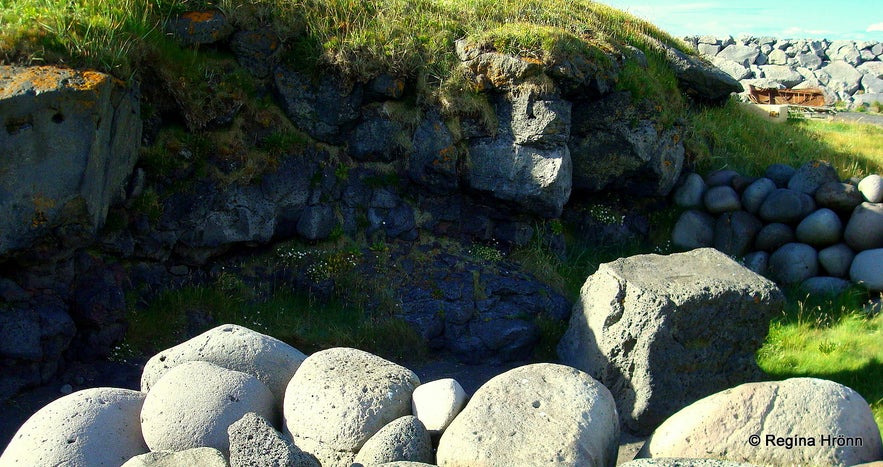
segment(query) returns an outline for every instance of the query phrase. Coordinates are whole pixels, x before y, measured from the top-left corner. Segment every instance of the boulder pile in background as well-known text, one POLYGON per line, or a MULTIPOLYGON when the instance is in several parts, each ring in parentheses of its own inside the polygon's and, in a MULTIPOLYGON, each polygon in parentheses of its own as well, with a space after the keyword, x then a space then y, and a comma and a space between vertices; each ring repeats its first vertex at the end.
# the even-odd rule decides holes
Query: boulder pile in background
POLYGON ((854 108, 883 101, 883 44, 878 41, 820 40, 807 39, 803 40, 779 39, 768 37, 734 37, 692 36, 683 39, 695 50, 727 74, 741 82, 747 94, 750 84, 760 88, 789 89, 819 88, 824 91, 828 105, 841 100, 854 108))
POLYGON ((883 291, 883 195, 883 179, 877 174, 860 179, 841 180, 833 167, 825 162, 811 161, 797 169, 779 164, 771 165, 761 178, 746 177, 730 170, 714 172, 704 178, 697 174, 688 174, 673 195, 676 205, 687 209, 679 218, 673 230, 672 239, 675 246, 686 249, 713 247, 735 258, 742 258, 747 267, 782 284, 800 286, 812 293, 839 293, 850 286, 850 281, 861 284, 872 291, 883 291))

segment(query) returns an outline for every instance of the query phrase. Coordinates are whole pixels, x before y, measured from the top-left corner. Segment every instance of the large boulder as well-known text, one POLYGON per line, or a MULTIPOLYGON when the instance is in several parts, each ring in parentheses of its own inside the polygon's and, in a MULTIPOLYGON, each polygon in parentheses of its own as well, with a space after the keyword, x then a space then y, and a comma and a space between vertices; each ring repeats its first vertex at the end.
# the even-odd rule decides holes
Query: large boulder
POLYGON ((333 348, 315 353, 305 360, 289 383, 285 394, 284 415, 285 427, 297 446, 316 457, 322 465, 349 465, 360 448, 376 433, 393 420, 411 414, 411 397, 414 390, 420 383, 419 378, 408 369, 366 352, 347 348, 333 348))
POLYGON ((142 435, 139 417, 146 394, 132 390, 112 388, 94 388, 76 392, 60 398, 43 407, 28 419, 14 436, 0 457, 0 465, 45 466, 65 465, 102 466, 119 466, 130 458, 148 451, 142 435))
POLYGON ((827 90, 834 92, 840 92, 851 95, 859 89, 863 75, 847 62, 838 60, 832 62, 818 70, 815 73, 819 80, 825 84, 827 90))
POLYGON ((266 386, 252 375, 223 368, 214 364, 200 361, 190 361, 172 368, 158 380, 147 394, 141 414, 141 424, 145 441, 152 451, 168 450, 177 451, 198 447, 211 447, 229 454, 229 441, 228 428, 250 411, 272 420, 275 414, 273 393, 266 386))
POLYGON ((354 460, 353 467, 367 467, 397 461, 406 461, 430 463, 434 460, 432 450, 432 443, 430 435, 423 424, 416 417, 409 415, 392 421, 371 437, 359 451, 354 460))
POLYGON ((125 183, 131 174, 139 155, 142 127, 138 94, 136 89, 102 73, 44 66, 34 67, 0 66, 0 113, 6 129, 0 132, 0 145, 4 152, 0 168, 0 209, 4 214, 0 220, 0 256, 30 248, 50 235, 58 235, 57 244, 68 247, 82 246, 91 242, 98 229, 103 226, 111 203, 125 197, 125 183))
POLYGON ((883 248, 883 203, 874 203, 864 202, 854 209, 845 229, 844 236, 845 242, 852 248, 857 251, 861 251, 869 249, 883 248))
POLYGON ((559 217, 570 196, 572 184, 572 164, 570 152, 566 143, 570 133, 570 103, 554 96, 540 95, 525 91, 495 99, 495 108, 499 123, 495 137, 482 137, 470 139, 468 147, 469 152, 465 170, 465 178, 469 187, 497 199, 514 205, 523 210, 545 217, 559 217))
POLYGON ((850 277, 853 281, 861 284, 872 291, 879 291, 883 292, 883 248, 867 250, 858 253, 854 258, 850 268, 850 277))
POLYGON ((775 280, 781 283, 791 285, 797 284, 809 278, 817 275, 819 270, 818 255, 816 249, 809 245, 801 243, 792 242, 784 245, 775 250, 770 256, 769 265, 769 273, 775 280))
POLYGON ((665 196, 671 192, 680 176, 684 161, 684 148, 682 142, 682 130, 676 127, 658 129, 651 115, 636 108, 627 93, 620 92, 609 95, 596 102, 581 107, 582 111, 574 112, 572 135, 569 142, 570 154, 573 161, 573 189, 593 192, 608 190, 625 191, 633 195, 654 196, 665 196))
POLYGON ((214 448, 208 447, 198 447, 179 451, 156 451, 150 452, 133 457, 124 463, 121 467, 184 467, 188 466, 211 467, 229 467, 227 460, 223 453, 214 448))
POLYGON ((273 392, 277 405, 281 409, 286 388, 290 380, 306 357, 303 353, 280 340, 234 324, 224 324, 157 354, 146 363, 141 380, 141 389, 148 393, 159 379, 169 371, 181 364, 192 361, 204 361, 229 369, 249 374, 255 377, 263 383, 273 392))
POLYGON ((587 372, 610 388, 616 400, 620 416, 628 429, 637 433, 648 433, 674 412, 700 398, 734 385, 761 378, 762 373, 755 363, 755 353, 763 343, 771 317, 781 310, 785 298, 775 284, 740 265, 717 250, 705 248, 668 256, 640 255, 603 264, 583 285, 580 299, 574 307, 568 329, 557 348, 563 362, 587 372))
POLYGON ((438 466, 508 465, 529 466, 564 465, 595 466, 614 466, 616 462, 619 436, 619 427, 613 397, 607 389, 584 372, 561 365, 542 363, 516 368, 493 378, 477 390, 467 406, 442 435, 437 452, 438 466))
POLYGON ((883 459, 880 433, 867 402, 852 389, 830 381, 810 378, 796 378, 778 382, 749 383, 709 396, 685 408, 667 420, 656 430, 639 453, 638 457, 664 458, 675 457, 706 457, 764 465, 826 465, 849 466, 883 459))

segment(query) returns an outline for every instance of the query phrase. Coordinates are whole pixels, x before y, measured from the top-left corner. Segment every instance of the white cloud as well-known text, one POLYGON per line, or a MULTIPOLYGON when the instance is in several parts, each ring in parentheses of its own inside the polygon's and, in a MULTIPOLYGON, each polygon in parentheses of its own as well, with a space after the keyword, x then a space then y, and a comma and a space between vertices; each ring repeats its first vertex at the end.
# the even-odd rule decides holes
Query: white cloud
POLYGON ((883 22, 879 23, 877 23, 869 25, 866 30, 866 32, 883 32, 883 22))

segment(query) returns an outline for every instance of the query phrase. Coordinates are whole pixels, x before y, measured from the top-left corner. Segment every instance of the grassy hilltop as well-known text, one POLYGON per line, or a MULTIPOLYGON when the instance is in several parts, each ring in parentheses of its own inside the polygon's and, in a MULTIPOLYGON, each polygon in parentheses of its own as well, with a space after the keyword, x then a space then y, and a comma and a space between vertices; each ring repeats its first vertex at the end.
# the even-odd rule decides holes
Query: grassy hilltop
MULTIPOLYGON (((496 50, 548 62, 557 57, 581 54, 604 60, 607 55, 628 56, 634 46, 648 56, 648 70, 626 61, 621 70, 618 87, 655 103, 660 112, 687 123, 685 144, 689 159, 700 172, 727 167, 755 176, 771 163, 782 162, 796 166, 812 159, 830 160, 844 177, 883 172, 883 128, 860 125, 796 122, 774 126, 742 110, 736 101, 719 108, 694 107, 677 89, 675 79, 664 58, 653 49, 657 40, 683 48, 679 41, 647 22, 610 7, 586 0, 221 0, 215 3, 199 0, 0 0, 0 60, 8 64, 60 64, 97 69, 123 79, 140 78, 144 69, 160 70, 189 86, 188 93, 198 93, 205 76, 217 74, 217 51, 181 50, 164 31, 163 23, 181 12, 218 7, 235 26, 271 28, 281 40, 285 60, 306 69, 336 73, 360 82, 385 73, 416 82, 415 102, 451 107, 467 105, 461 95, 475 92, 457 72, 454 41, 462 37, 496 50)), ((883 314, 868 318, 859 311, 866 296, 854 292, 838 299, 824 300, 794 297, 786 314, 774 322, 767 343, 759 354, 760 365, 774 377, 809 375, 832 379, 855 387, 873 406, 879 425, 883 424, 883 314)), ((568 256, 576 259, 574 264, 563 264, 555 256, 521 253, 524 264, 534 260, 536 268, 555 269, 550 274, 577 287, 600 261, 585 250, 568 256)), ((225 294, 217 300, 238 303, 225 294)), ((189 298, 176 297, 190 306, 189 298)), ((356 342, 372 340, 363 335, 356 342)), ((342 321, 354 321, 348 314, 342 321)))

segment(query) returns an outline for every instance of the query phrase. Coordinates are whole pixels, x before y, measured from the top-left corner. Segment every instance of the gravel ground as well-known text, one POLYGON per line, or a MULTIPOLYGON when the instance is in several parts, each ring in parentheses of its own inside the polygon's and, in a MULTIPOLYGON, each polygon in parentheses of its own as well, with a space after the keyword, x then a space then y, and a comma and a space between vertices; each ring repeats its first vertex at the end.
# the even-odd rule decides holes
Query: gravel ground
POLYGON ((867 124, 871 124, 883 127, 883 115, 854 112, 840 112, 835 115, 832 120, 836 122, 840 121, 862 123, 867 124))

